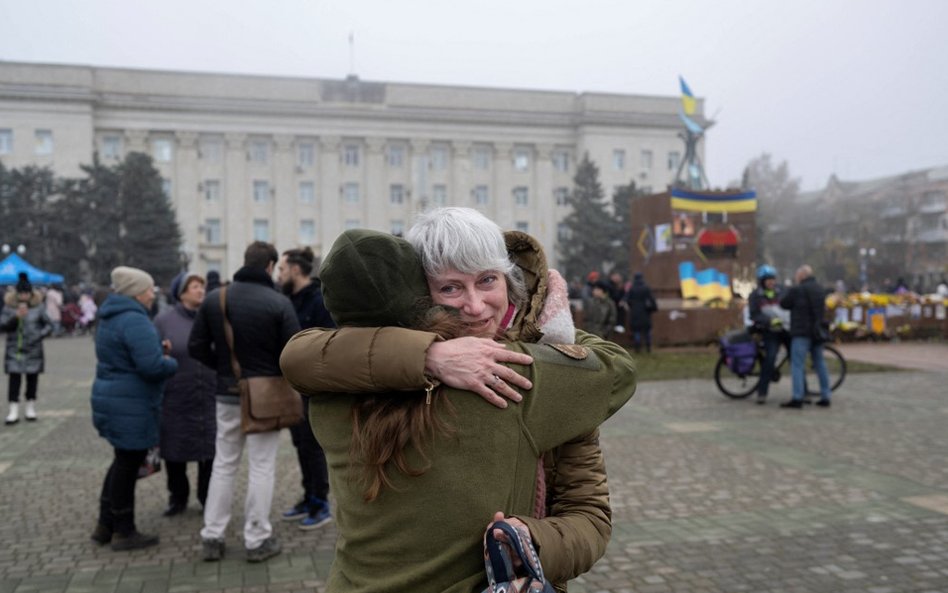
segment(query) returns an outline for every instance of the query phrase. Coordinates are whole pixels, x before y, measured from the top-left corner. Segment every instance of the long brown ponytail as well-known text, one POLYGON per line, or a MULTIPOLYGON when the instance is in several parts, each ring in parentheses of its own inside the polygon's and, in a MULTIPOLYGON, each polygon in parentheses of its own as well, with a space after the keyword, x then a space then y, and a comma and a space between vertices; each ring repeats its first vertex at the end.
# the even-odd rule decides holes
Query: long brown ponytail
MULTIPOLYGON (((425 452, 433 437, 453 435, 453 427, 442 417, 453 415, 453 409, 437 388, 431 395, 430 404, 427 392, 400 392, 361 396, 352 407, 352 420, 353 428, 350 446, 350 467, 361 465, 361 477, 365 488, 363 497, 366 502, 374 501, 384 488, 394 487, 388 472, 390 462, 398 472, 414 478, 423 474, 430 468, 430 461, 425 452), (416 468, 408 460, 405 450, 412 447, 424 462, 416 468)), ((458 316, 442 307, 431 307, 416 328, 435 333, 445 340, 461 335, 463 327, 458 316)))

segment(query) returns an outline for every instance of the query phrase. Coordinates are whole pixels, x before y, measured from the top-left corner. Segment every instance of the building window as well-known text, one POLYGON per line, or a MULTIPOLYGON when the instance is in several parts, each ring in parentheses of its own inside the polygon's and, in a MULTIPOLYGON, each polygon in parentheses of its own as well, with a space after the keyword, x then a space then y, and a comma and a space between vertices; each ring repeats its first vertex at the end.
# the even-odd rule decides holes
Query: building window
POLYGON ((346 230, 357 229, 361 227, 361 223, 359 219, 346 219, 344 225, 346 230))
POLYGON ((0 129, 0 155, 9 154, 13 153, 13 133, 12 129, 0 129))
POLYGON ((206 161, 216 163, 222 161, 223 149, 223 145, 221 139, 211 138, 206 138, 201 141, 199 152, 199 158, 206 161))
POLYGON ((162 178, 161 183, 162 187, 162 191, 165 196, 170 199, 172 198, 173 184, 172 180, 168 178, 162 178))
POLYGON ((298 193, 299 201, 303 204, 313 204, 315 201, 315 186, 313 182, 309 181, 299 182, 298 193))
POLYGON ((447 190, 446 186, 442 184, 438 184, 433 186, 432 197, 432 201, 434 206, 445 206, 447 202, 447 190))
POLYGON ((391 184, 390 187, 390 203, 399 205, 404 203, 404 189, 403 185, 399 184, 391 184))
POLYGON ((313 167, 315 162, 315 145, 311 141, 298 144, 297 149, 297 162, 298 166, 305 168, 313 167))
POLYGON ((569 226, 565 223, 557 223, 557 237, 558 241, 563 242, 568 241, 572 239, 572 232, 569 226))
POLYGON ((475 146, 472 151, 472 157, 474 168, 478 170, 486 170, 490 169, 491 151, 489 147, 481 146, 475 146))
POLYGON ((255 180, 253 183, 253 200, 257 203, 265 203, 269 201, 270 193, 269 182, 264 180, 255 180))
POLYGON ((564 150, 556 150, 552 156, 552 162, 554 170, 561 172, 569 172, 569 152, 564 150))
POLYGON ((448 154, 447 148, 443 146, 433 146, 430 150, 430 165, 433 170, 445 170, 447 166, 448 154))
POLYGON ((619 149, 615 149, 613 152, 613 169, 621 171, 625 169, 625 150, 619 149))
POLYGON ((565 206, 569 205, 568 198, 569 200, 569 189, 565 187, 560 187, 555 189, 554 190, 554 194, 555 204, 558 206, 565 206))
POLYGON ((311 245, 315 243, 315 222, 311 219, 304 219, 299 221, 299 231, 298 240, 301 245, 311 245))
POLYGON ((404 166, 405 156, 405 147, 402 145, 389 145, 387 152, 387 165, 394 168, 400 168, 404 166))
POLYGON ((35 132, 35 155, 52 155, 54 147, 52 131, 47 129, 37 129, 35 132))
POLYGON ((270 228, 268 219, 253 219, 253 240, 257 241, 270 242, 270 228))
POLYGON ((644 170, 650 170, 652 167, 652 156, 653 154, 651 150, 641 150, 641 168, 644 170))
POLYGON ((219 202, 221 197, 220 181, 216 179, 209 179, 204 181, 204 190, 205 200, 208 202, 219 202))
POLYGON ((403 220, 396 219, 391 221, 391 225, 390 226, 391 230, 391 234, 397 236, 401 237, 404 233, 404 224, 403 220))
POLYGON ((343 162, 345 166, 352 167, 358 167, 360 160, 360 151, 358 145, 348 144, 343 146, 343 162))
POLYGON ((265 140, 254 140, 250 141, 249 154, 250 161, 257 164, 266 164, 269 159, 269 142, 265 140))
POLYGON ((103 159, 110 160, 118 160, 121 158, 122 146, 122 140, 121 136, 109 134, 102 137, 100 150, 103 159))
POLYGON ((667 168, 670 171, 677 171, 680 164, 681 156, 680 152, 676 151, 672 151, 668 153, 667 168))
POLYGON ((515 224, 515 229, 520 232, 529 233, 529 223, 526 221, 517 221, 515 224))
POLYGON ((218 245, 222 243, 222 231, 221 220, 218 218, 207 218, 204 225, 205 239, 206 243, 212 245, 218 245))
POLYGON ((157 138, 152 140, 152 155, 156 162, 162 162, 164 163, 171 162, 173 153, 173 148, 172 141, 167 138, 157 138))
POLYGON ((222 269, 222 260, 218 259, 207 259, 205 261, 206 271, 209 272, 214 271, 220 274, 222 269))
POLYGON ((487 185, 479 185, 474 188, 474 200, 476 205, 481 206, 486 206, 489 202, 489 189, 487 185))
POLYGON ((354 204, 358 203, 360 198, 359 191, 359 184, 354 182, 348 182, 343 185, 343 195, 345 203, 354 204))
POLYGON ((529 171, 530 162, 530 150, 521 148, 515 150, 513 159, 514 169, 519 172, 529 171))
POLYGON ((529 195, 527 187, 520 186, 513 189, 513 193, 515 205, 518 206, 523 207, 528 205, 528 197, 529 195))

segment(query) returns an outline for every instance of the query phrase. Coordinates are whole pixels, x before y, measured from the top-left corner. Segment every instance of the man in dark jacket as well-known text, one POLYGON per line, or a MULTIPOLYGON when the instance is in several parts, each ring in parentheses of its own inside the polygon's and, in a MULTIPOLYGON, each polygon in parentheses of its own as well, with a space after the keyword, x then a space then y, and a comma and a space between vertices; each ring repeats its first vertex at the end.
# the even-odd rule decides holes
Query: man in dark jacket
MULTIPOLYGON (((290 428, 293 443, 296 449, 302 475, 303 497, 296 505, 282 513, 282 519, 288 521, 298 521, 299 528, 305 530, 314 529, 332 521, 328 501, 329 484, 325 453, 315 437, 308 416, 308 397, 304 397, 304 407, 303 422, 290 428)), ((314 327, 335 328, 334 323, 323 302, 319 280, 311 278, 315 256, 309 246, 301 249, 292 249, 284 252, 277 267, 279 283, 284 293, 290 297, 302 330, 314 327)))
POLYGON ((657 309, 657 304, 648 285, 646 284, 642 273, 636 273, 631 287, 626 296, 629 313, 629 324, 632 332, 634 349, 637 354, 640 350, 644 340, 646 352, 651 352, 651 330, 652 326, 651 317, 657 309))
POLYGON ((217 370, 217 425, 216 452, 204 515, 204 526, 201 532, 204 561, 220 560, 224 552, 224 534, 230 519, 235 476, 245 444, 248 453, 249 475, 245 507, 244 539, 248 562, 260 562, 281 552, 280 543, 273 535, 269 517, 273 491, 276 459, 279 443, 279 431, 245 434, 241 430, 241 414, 236 380, 231 365, 221 306, 221 291, 225 289, 227 318, 233 328, 233 344, 242 377, 280 376, 279 358, 284 345, 300 328, 290 300, 273 288, 272 275, 279 254, 271 244, 257 241, 245 250, 244 265, 235 275, 233 284, 209 293, 197 313, 188 346, 190 356, 217 370))
POLYGON ((780 307, 790 310, 791 355, 792 383, 792 399, 781 404, 782 408, 802 408, 805 389, 805 360, 808 352, 818 376, 821 396, 817 404, 822 407, 830 407, 830 394, 828 374, 823 355, 823 345, 819 338, 819 324, 823 321, 825 310, 825 293, 813 276, 812 267, 803 264, 796 272, 795 277, 797 285, 793 287, 780 300, 780 307))

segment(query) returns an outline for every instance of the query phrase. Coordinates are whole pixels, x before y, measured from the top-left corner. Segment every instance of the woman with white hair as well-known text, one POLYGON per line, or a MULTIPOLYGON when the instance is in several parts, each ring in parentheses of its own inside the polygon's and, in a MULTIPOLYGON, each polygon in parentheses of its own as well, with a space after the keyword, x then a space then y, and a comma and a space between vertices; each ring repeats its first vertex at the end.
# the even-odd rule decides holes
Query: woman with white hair
MULTIPOLYGON (((432 378, 454 388, 472 390, 499 407, 506 407, 505 399, 520 401, 521 395, 514 387, 530 389, 530 382, 504 363, 515 361, 501 341, 547 342, 564 352, 580 353, 586 350, 599 354, 617 346, 574 331, 568 307, 565 284, 558 274, 548 271, 543 253, 536 241, 524 233, 511 232, 504 236, 497 225, 473 209, 444 207, 422 215, 406 237, 421 257, 430 294, 434 303, 454 308, 463 324, 463 338, 423 343, 424 348, 413 348, 412 330, 387 328, 393 335, 390 349, 377 343, 357 343, 356 336, 346 335, 346 346, 338 346, 329 339, 337 333, 314 331, 297 336, 284 353, 313 363, 286 374, 303 389, 360 392, 419 388, 432 378), (405 371, 390 380, 376 373, 353 372, 353 365, 324 364, 340 349, 370 352, 373 360, 398 361, 405 371), (571 345, 577 335, 585 348, 571 345)), ((611 518, 604 464, 598 442, 598 430, 579 436, 544 455, 539 477, 533 512, 507 519, 530 530, 550 580, 561 583, 586 571, 604 554, 611 532, 611 518)), ((576 385, 576 394, 584 392, 576 385)))

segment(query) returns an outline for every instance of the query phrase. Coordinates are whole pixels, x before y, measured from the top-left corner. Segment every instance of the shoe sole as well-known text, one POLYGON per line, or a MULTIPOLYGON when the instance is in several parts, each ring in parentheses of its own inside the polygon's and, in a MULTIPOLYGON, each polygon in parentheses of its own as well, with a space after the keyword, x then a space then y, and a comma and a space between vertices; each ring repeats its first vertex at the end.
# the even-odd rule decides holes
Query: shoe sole
POLYGON ((281 515, 281 520, 289 522, 294 521, 298 521, 308 516, 308 513, 304 512, 299 514, 291 515, 281 515))
POLYGON ((282 552, 282 548, 281 550, 270 552, 263 556, 257 557, 248 555, 246 559, 248 563, 258 563, 263 562, 278 555, 282 552))
POLYGON ((331 517, 327 517, 321 521, 309 525, 305 525, 301 522, 298 526, 299 529, 304 531, 313 530, 328 524, 333 521, 331 517))

